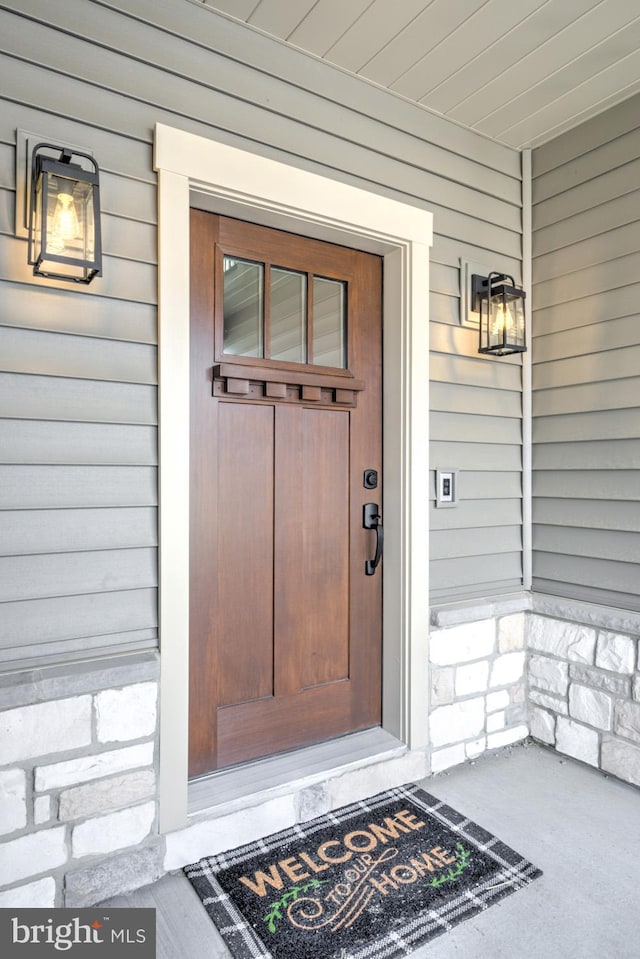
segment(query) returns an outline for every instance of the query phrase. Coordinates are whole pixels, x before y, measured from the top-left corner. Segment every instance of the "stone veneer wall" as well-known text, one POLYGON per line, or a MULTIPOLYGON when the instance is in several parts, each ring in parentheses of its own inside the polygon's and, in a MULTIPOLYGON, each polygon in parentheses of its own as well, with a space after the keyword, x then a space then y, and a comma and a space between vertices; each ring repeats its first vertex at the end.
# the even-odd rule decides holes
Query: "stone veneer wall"
POLYGON ((529 612, 527 621, 529 704, 530 731, 533 737, 562 753, 589 764, 630 783, 640 786, 640 679, 637 636, 590 625, 583 625, 529 612))
MULTIPOLYGON (((420 751, 399 755, 381 767, 347 772, 330 785, 314 785, 223 819, 198 821, 166 837, 157 834, 156 806, 158 658, 152 652, 115 661, 29 671, 0 679, 0 906, 83 906, 145 884, 205 853, 225 849, 400 782, 421 779, 427 772, 426 756, 420 751)), ((640 787, 640 665, 638 659, 639 617, 600 607, 564 607, 562 599, 533 597, 476 608, 437 613, 430 639, 431 703, 431 773, 481 756, 484 751, 517 743, 529 735, 559 751, 640 787), (531 601, 535 609, 521 611, 531 601)))
POLYGON ((525 678, 525 614, 521 612, 430 630, 431 701, 430 706, 431 772, 438 772, 478 756, 486 750, 512 744, 528 736, 525 678))
POLYGON ((156 654, 141 654, 101 667, 95 663, 70 670, 35 670, 5 679, 0 691, 0 906, 85 906, 114 892, 135 888, 162 875, 164 845, 156 830, 156 736, 158 662, 156 654))
POLYGON ((640 616, 622 611, 533 593, 528 599, 513 600, 531 608, 501 616, 497 604, 435 612, 430 645, 431 694, 430 715, 431 747, 431 771, 435 773, 480 755, 483 751, 515 743, 528 735, 566 755, 589 764, 628 783, 640 786, 640 616))

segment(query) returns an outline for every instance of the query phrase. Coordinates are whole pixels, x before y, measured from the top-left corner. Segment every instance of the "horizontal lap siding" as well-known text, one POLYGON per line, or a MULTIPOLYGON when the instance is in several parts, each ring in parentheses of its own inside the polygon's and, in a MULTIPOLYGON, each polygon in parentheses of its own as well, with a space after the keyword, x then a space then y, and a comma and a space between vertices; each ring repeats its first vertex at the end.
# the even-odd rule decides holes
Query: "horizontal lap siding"
POLYGON ((533 551, 534 588, 625 608, 640 609, 640 328, 638 304, 640 295, 640 192, 637 187, 640 170, 640 98, 635 97, 534 152, 533 271, 534 278, 533 425, 533 551))
POLYGON ((157 448, 156 179, 153 170, 153 130, 157 121, 234 144, 430 209, 435 217, 432 288, 434 382, 433 450, 438 462, 464 471, 458 511, 432 511, 434 527, 433 571, 436 595, 469 595, 520 579, 520 372, 517 366, 478 359, 471 332, 459 328, 459 258, 481 259, 520 273, 520 167, 517 153, 467 131, 191 3, 180 0, 113 0, 108 4, 74 0, 9 0, 0 12, 0 430, 0 659, 12 665, 22 656, 38 661, 156 645, 157 448), (91 149, 101 167, 105 275, 83 290, 53 281, 35 281, 26 262, 26 240, 14 237, 16 128, 91 149), (482 562, 483 529, 498 526, 487 562, 482 562))
MULTIPOLYGON (((477 331, 459 326, 460 270, 456 271, 456 285, 447 297, 432 294, 431 363, 431 470, 430 487, 431 535, 431 595, 435 602, 514 591, 522 586, 522 444, 521 358, 490 359, 477 354, 477 331), (435 469, 458 469, 458 505, 452 509, 436 508, 435 469)), ((506 267, 504 256, 488 249, 470 252, 457 246, 458 257, 498 264, 520 276, 520 262, 515 260, 506 267)), ((432 256, 436 259, 443 248, 451 257, 454 251, 436 240, 432 256)))
MULTIPOLYGON (((157 271, 156 186, 151 160, 151 126, 134 130, 126 118, 128 98, 101 91, 82 75, 62 77, 62 56, 81 63, 77 41, 47 27, 44 6, 27 2, 1 14, 0 70, 3 101, 0 113, 0 280, 2 287, 0 340, 0 661, 10 668, 23 661, 48 663, 71 657, 100 655, 107 650, 127 651, 157 646, 157 271), (23 128, 55 143, 59 138, 93 151, 101 167, 101 185, 104 276, 86 289, 69 288, 68 284, 34 280, 26 263, 26 241, 15 238, 15 129, 23 128), (120 121, 111 109, 117 101, 122 109, 120 121), (46 54, 47 39, 57 53, 46 54)), ((94 5, 74 3, 78 34, 82 19, 94 5)))

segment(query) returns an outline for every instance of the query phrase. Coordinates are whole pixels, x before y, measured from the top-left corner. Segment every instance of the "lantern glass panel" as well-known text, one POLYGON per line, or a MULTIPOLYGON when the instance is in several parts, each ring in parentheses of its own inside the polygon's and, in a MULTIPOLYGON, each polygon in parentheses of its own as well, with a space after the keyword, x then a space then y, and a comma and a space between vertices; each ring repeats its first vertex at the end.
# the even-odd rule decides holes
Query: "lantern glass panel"
POLYGON ((79 181, 71 177, 46 175, 47 201, 46 256, 61 256, 77 261, 93 261, 95 253, 95 229, 93 207, 93 184, 83 181, 79 181))
POLYGON ((43 241, 46 236, 45 230, 47 225, 43 223, 42 213, 43 207, 42 193, 43 183, 46 178, 40 175, 36 182, 34 196, 34 207, 33 214, 34 218, 33 225, 33 254, 34 262, 38 262, 42 257, 42 249, 43 241))
POLYGON ((480 351, 502 355, 526 351, 525 330, 524 297, 521 290, 503 285, 493 289, 491 295, 480 299, 480 351))
POLYGON ((34 266, 34 275, 43 276, 86 284, 101 272, 100 208, 99 203, 99 171, 94 159, 85 153, 72 154, 50 144, 41 143, 34 148, 32 162, 32 182, 29 221, 29 243, 28 262, 34 266), (94 167, 94 172, 70 161, 73 155, 86 158, 94 167), (62 152, 59 159, 46 155, 40 151, 45 149, 62 152))
POLYGON ((523 297, 517 296, 512 298, 509 308, 511 317, 511 328, 509 332, 509 343, 523 350, 525 349, 525 325, 524 302, 523 297))
POLYGON ((505 294, 492 297, 491 302, 490 335, 492 345, 507 344, 516 344, 522 333, 522 324, 518 312, 518 306, 522 301, 518 298, 505 294))

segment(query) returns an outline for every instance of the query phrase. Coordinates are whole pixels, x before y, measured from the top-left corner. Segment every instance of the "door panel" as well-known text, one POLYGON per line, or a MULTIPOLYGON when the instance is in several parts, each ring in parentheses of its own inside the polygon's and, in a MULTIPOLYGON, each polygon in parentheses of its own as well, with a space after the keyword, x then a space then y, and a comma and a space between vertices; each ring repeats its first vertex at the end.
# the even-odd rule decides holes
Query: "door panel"
POLYGON ((372 555, 371 533, 362 528, 362 504, 382 495, 363 488, 364 469, 381 470, 381 266, 377 257, 192 210, 191 485, 190 775, 197 775, 230 764, 319 741, 380 723, 381 693, 381 575, 364 576, 365 560, 372 555), (243 299, 242 276, 249 262, 258 263, 264 279, 259 333, 253 333, 250 354, 225 353, 224 288, 228 293, 227 341, 231 350, 240 349, 240 318, 256 313, 243 299), (323 363, 314 362, 314 345, 330 335, 323 363), (314 291, 323 291, 324 302, 314 302, 314 291), (304 277, 293 284, 291 270, 304 277))
POLYGON ((217 606, 218 630, 228 640, 219 647, 218 705, 222 706, 273 696, 272 646, 273 642, 273 554, 274 505, 273 498, 274 429, 274 410, 268 407, 223 403, 218 406, 218 449, 217 478, 218 500, 218 591, 217 606))
POLYGON ((304 586, 304 601, 307 611, 301 681, 302 688, 349 678, 349 514, 350 510, 349 465, 350 413, 346 411, 316 410, 303 409, 303 452, 301 465, 303 497, 302 550, 302 570, 309 571, 304 586))

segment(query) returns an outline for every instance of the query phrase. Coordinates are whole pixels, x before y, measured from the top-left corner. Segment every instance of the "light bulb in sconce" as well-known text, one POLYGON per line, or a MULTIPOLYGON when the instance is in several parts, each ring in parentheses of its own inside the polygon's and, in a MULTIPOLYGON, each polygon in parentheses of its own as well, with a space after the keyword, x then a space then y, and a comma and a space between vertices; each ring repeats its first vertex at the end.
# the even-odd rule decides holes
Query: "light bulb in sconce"
POLYGON ((73 195, 61 191, 57 196, 57 202, 51 224, 51 229, 47 246, 51 252, 62 252, 65 248, 67 242, 74 239, 79 235, 80 227, 73 195))
POLYGON ((512 309, 507 305, 501 303, 492 308, 492 327, 491 332, 493 336, 502 336, 503 331, 506 331, 508 337, 514 333, 515 329, 515 320, 512 309))

